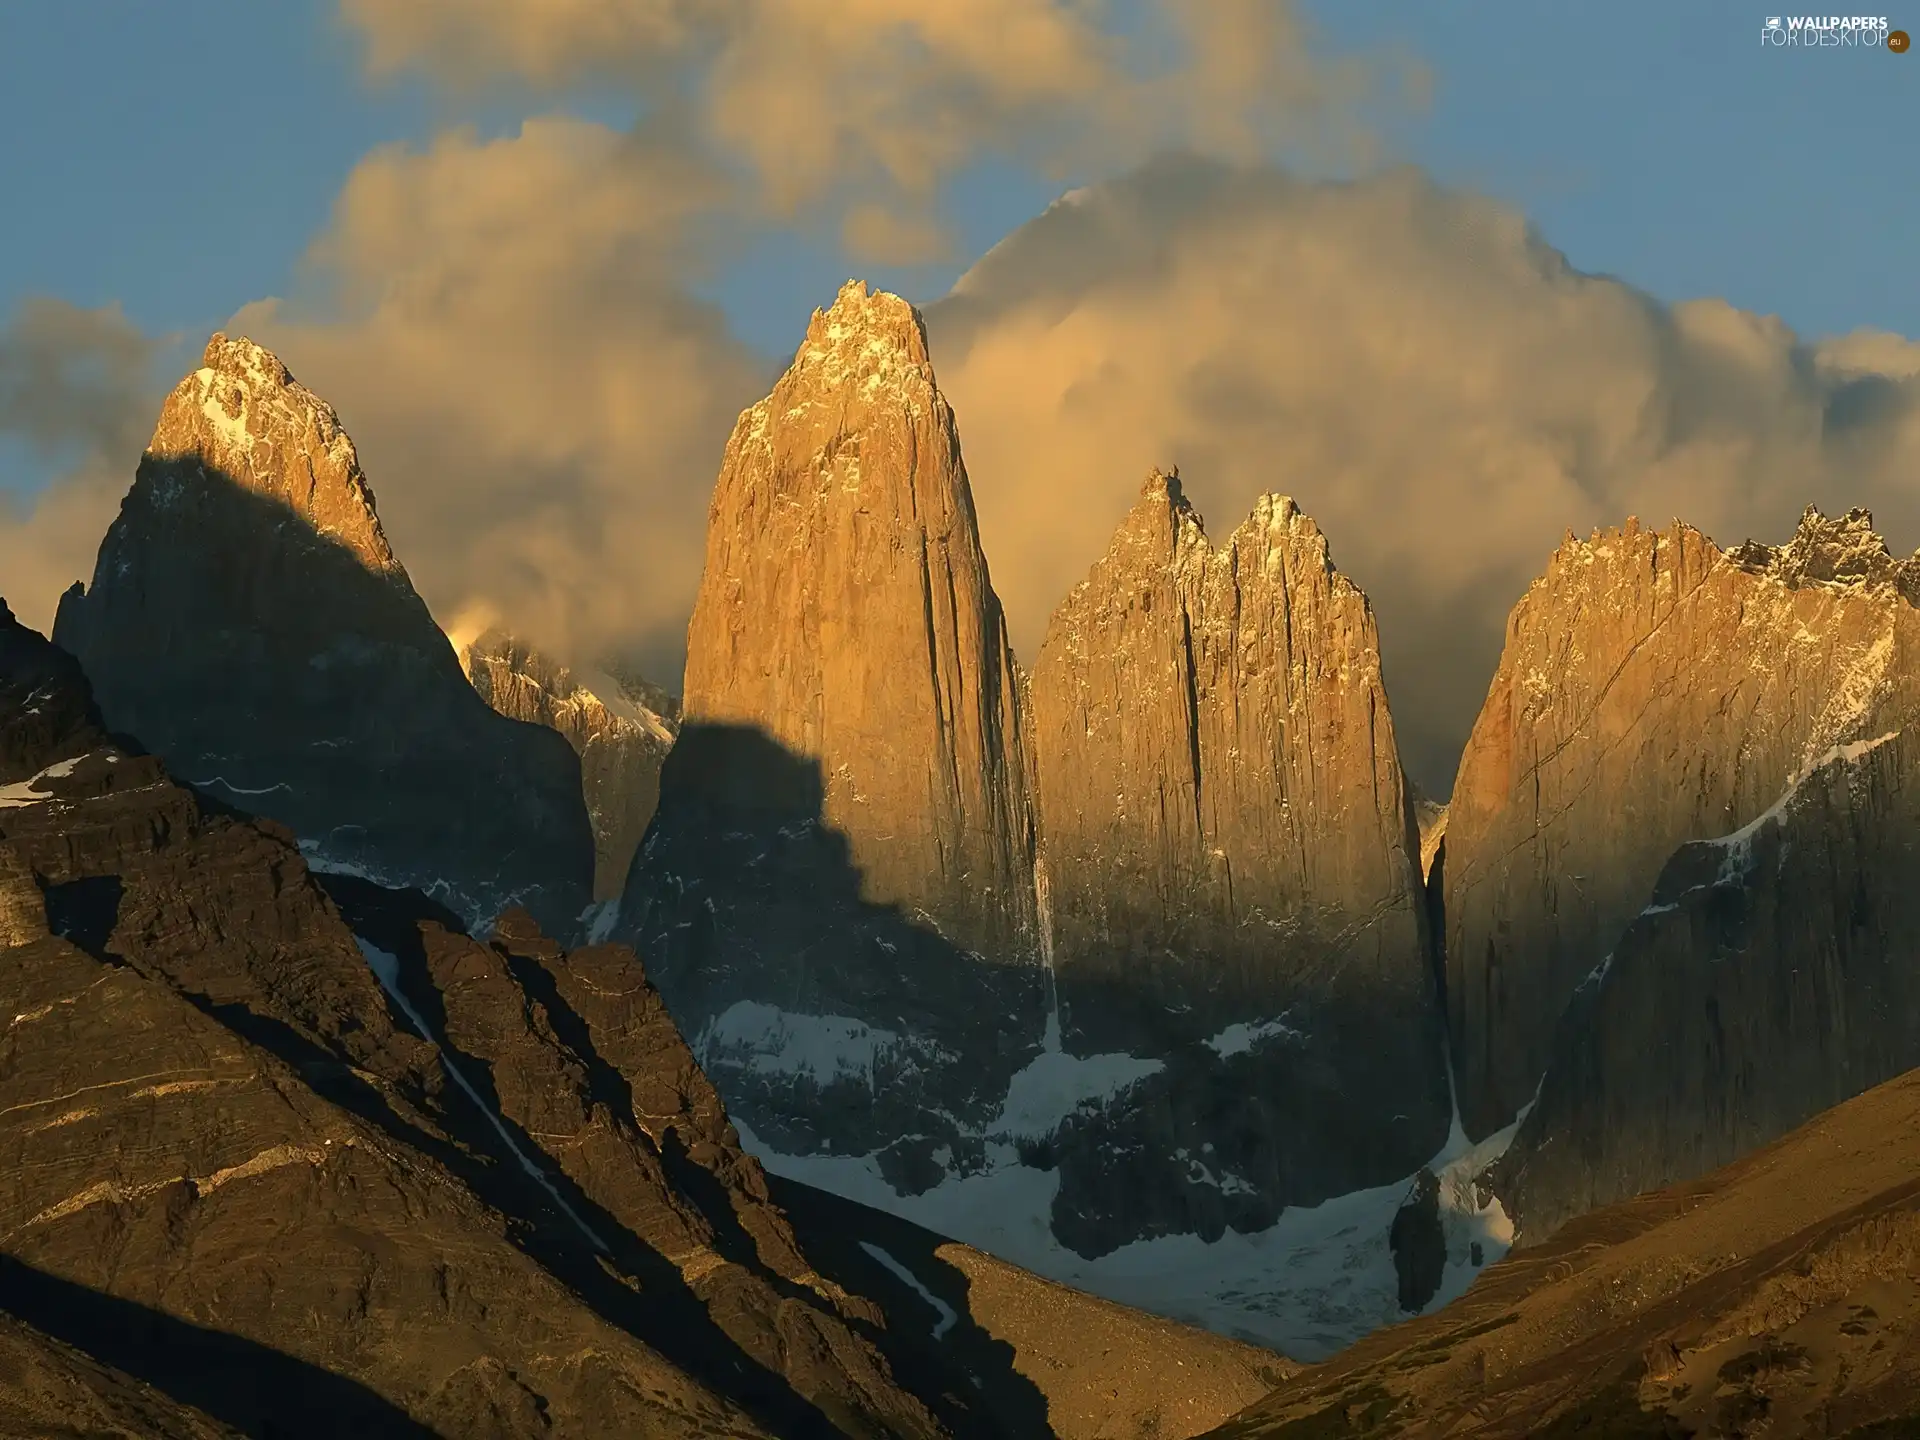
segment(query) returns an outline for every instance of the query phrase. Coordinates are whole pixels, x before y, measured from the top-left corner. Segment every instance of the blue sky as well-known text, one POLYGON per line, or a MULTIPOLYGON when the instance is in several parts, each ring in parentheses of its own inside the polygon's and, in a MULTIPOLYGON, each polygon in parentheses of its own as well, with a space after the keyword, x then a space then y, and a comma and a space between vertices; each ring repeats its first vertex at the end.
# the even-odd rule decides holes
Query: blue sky
MULTIPOLYGON (((1578 266, 1620 275, 1667 299, 1715 293, 1816 334, 1868 324, 1920 335, 1920 293, 1910 269, 1920 212, 1910 148, 1920 115, 1920 58, 1866 52, 1763 50, 1759 9, 1728 3, 1535 4, 1320 0, 1310 11, 1338 48, 1398 43, 1431 68, 1435 91, 1426 112, 1391 125, 1392 150, 1447 179, 1518 203, 1578 266)), ((249 299, 287 290, 296 263, 355 161, 380 141, 423 139, 448 121, 478 118, 484 130, 508 126, 517 109, 498 97, 478 116, 451 109, 416 82, 371 86, 358 76, 355 44, 322 0, 183 0, 163 7, 113 0, 0 9, 0 115, 13 142, 0 149, 0 186, 11 216, 0 232, 0 311, 37 292, 91 306, 117 300, 143 328, 200 336, 249 299)), ((746 339, 775 352, 793 344, 806 314, 851 267, 828 242, 775 234, 759 244, 715 287, 746 339)), ((1042 207, 1055 187, 1005 166, 987 165, 962 177, 953 204, 969 256, 1042 207)), ((929 299, 957 272, 947 265, 899 277, 929 299)))
MULTIPOLYGON (((1520 275, 1488 292, 1511 313, 1427 302, 1421 275, 1398 275, 1387 330, 1444 311, 1417 378, 1356 364, 1349 389, 1321 395, 1256 328, 1367 323, 1355 280, 1325 312, 1272 290, 1217 356, 1164 343, 1191 313, 1164 308, 1135 351, 1172 358, 1079 372, 1069 347, 1042 378, 1024 349, 996 381, 991 361, 942 356, 942 381, 959 409, 997 587, 1028 637, 1101 545, 1138 469, 1198 455, 1204 503, 1231 514, 1259 487, 1287 486, 1337 534, 1341 562, 1377 600, 1396 672, 1433 715, 1429 768, 1439 778, 1498 652, 1502 616, 1563 529, 1680 513, 1725 539, 1777 537, 1810 498, 1830 507, 1871 501, 1897 549, 1920 541, 1913 426, 1895 415, 1862 442, 1833 424, 1788 357, 1709 314, 1624 339, 1603 295, 1575 302, 1520 275), (1399 455, 1378 410, 1348 433, 1341 404, 1383 384, 1424 427, 1399 455), (1230 432, 1177 408, 1224 368, 1253 396, 1230 432), (1440 573, 1428 535, 1463 522, 1476 536, 1471 574, 1440 573), (1639 404, 1668 446, 1640 449, 1639 404), (1074 421, 1097 391, 1108 408, 1097 425, 1074 421), (1503 388, 1482 406, 1472 379, 1490 374, 1503 388), (1579 457, 1634 456, 1617 475, 1579 457)), ((1867 327, 1920 338, 1920 292, 1911 272, 1920 208, 1909 148, 1920 127, 1920 57, 1863 49, 1763 48, 1764 10, 1726 1, 1299 0, 1333 54, 1402 52, 1430 75, 1428 103, 1380 111, 1383 156, 1512 206, 1579 269, 1618 277, 1668 302, 1714 295, 1814 338, 1867 327)), ((624 127, 636 103, 613 93, 554 101, 499 92, 466 104, 417 80, 370 84, 333 0, 69 0, 0 6, 0 195, 0 321, 36 294, 90 307, 117 303, 145 333, 172 337, 153 379, 170 384, 212 331, 250 301, 299 292, 300 265, 351 172, 383 142, 418 146, 452 124, 510 136, 526 116, 561 110, 624 127)), ((687 335, 636 331, 608 294, 626 272, 593 272, 568 300, 620 334, 576 338, 570 310, 530 341, 499 333, 485 304, 421 349, 416 330, 306 331, 295 368, 339 405, 377 480, 384 519, 429 602, 453 615, 475 593, 544 633, 635 639, 678 634, 698 574, 705 496, 728 424, 759 378, 725 338, 669 372, 644 369, 687 335), (598 410, 592 397, 614 372, 639 389, 598 410), (537 392, 538 423, 504 427, 504 409, 537 392), (670 404, 647 398, 685 378, 670 404)), ((989 158, 951 177, 941 199, 958 237, 950 262, 897 271, 855 263, 827 233, 761 232, 703 284, 770 371, 850 273, 925 302, 939 298, 969 261, 1043 210, 1066 184, 989 158)), ((0 529, 1 589, 48 597, 85 572, 121 482, 107 473, 60 511, 47 484, 75 457, 39 455, 0 432, 0 498, 40 496, 46 522, 0 529)), ((1507 253, 1451 231, 1424 236, 1427 258, 1507 253)), ((1188 305, 1240 294, 1222 275, 1188 305)), ((1485 209, 1439 206, 1443 226, 1485 209)), ((1341 255, 1363 256, 1368 237, 1347 235, 1341 255)), ((421 242, 436 255, 468 231, 421 242)), ((1341 336, 1295 328, 1310 347, 1341 336)), ((1920 378, 1901 391, 1920 414, 1920 378)))

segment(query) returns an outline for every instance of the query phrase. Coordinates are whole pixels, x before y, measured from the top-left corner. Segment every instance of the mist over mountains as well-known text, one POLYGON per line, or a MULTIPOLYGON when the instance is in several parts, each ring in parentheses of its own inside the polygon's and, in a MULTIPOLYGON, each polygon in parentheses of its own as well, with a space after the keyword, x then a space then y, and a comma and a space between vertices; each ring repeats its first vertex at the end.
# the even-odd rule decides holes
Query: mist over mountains
MULTIPOLYGON (((1295 499, 1263 494, 1238 525, 1208 528, 1173 471, 1150 470, 1097 561, 1059 597, 1033 660, 1018 660, 924 318, 903 300, 852 281, 814 319, 785 376, 736 422, 713 497, 682 692, 543 653, 504 615, 435 623, 385 533, 358 450, 329 406, 254 341, 220 335, 170 398, 88 584, 64 598, 53 637, 88 674, 75 739, 25 758, 0 829, 34 887, 67 885, 79 816, 56 782, 101 746, 100 792, 149 736, 179 817, 251 810, 330 898, 411 1028, 470 1060, 448 1072, 534 1186, 534 1221, 605 1250, 615 1232, 671 1259, 687 1249, 609 1176, 660 1162, 595 1159, 628 1103, 543 1160, 530 1137, 566 1135, 555 1097, 647 1071, 625 1019, 592 1040, 575 1019, 631 984, 586 980, 608 940, 644 961, 655 1017, 739 1136, 727 1173, 763 1164, 840 1246, 836 1205, 863 1205, 1097 1294, 1310 1361, 1470 1290, 1483 1271, 1598 1207, 1700 1176, 1920 1062, 1899 865, 1910 851, 1903 643, 1920 587, 1859 511, 1804 514, 1789 543, 1723 548, 1689 525, 1611 527, 1563 544, 1518 601, 1445 812, 1423 800, 1403 765, 1384 623, 1295 499), (528 1036, 501 1018, 545 995, 528 1036), (477 1060, 493 1064, 492 1092, 469 1092, 477 1060)), ((905 1400, 852 1380, 894 1434, 949 1423, 909 1373, 905 1400)), ((118 955, 123 898, 44 924, 118 955)), ((45 686, 24 682, 18 724, 38 726, 45 686)), ((125 896, 131 862, 112 849, 95 862, 125 896)), ((816 1407, 819 1377, 783 1381, 816 1407)))
MULTIPOLYGON (((1565 531, 1678 516, 1718 537, 1785 536, 1804 505, 1869 508, 1898 544, 1920 543, 1909 485, 1917 444, 1912 343, 1882 332, 1816 340, 1715 299, 1666 304, 1619 280, 1575 270, 1512 208, 1399 169, 1347 184, 1178 155, 1085 187, 1004 239, 927 311, 930 349, 964 432, 983 536, 1017 655, 1032 660, 1054 606, 1098 557, 1148 467, 1177 465, 1203 516, 1239 517, 1266 491, 1289 493, 1333 536, 1344 567, 1378 607, 1405 763, 1425 792, 1444 796, 1500 651, 1505 613, 1565 531)), ((450 137, 422 152, 383 152, 357 169, 313 262, 347 294, 379 298, 348 320, 301 296, 244 310, 227 326, 267 343, 343 413, 382 488, 382 518, 437 615, 454 618, 478 599, 569 662, 627 653, 653 674, 677 674, 696 588, 711 478, 734 417, 764 391, 769 364, 730 335, 721 313, 674 278, 698 232, 676 227, 705 192, 668 136, 622 136, 584 121, 544 121, 497 140, 450 137)), ((59 588, 86 573, 156 401, 135 395, 119 410, 108 480, 53 490, 1 534, 11 573, 46 576, 13 603, 44 626, 59 588)))

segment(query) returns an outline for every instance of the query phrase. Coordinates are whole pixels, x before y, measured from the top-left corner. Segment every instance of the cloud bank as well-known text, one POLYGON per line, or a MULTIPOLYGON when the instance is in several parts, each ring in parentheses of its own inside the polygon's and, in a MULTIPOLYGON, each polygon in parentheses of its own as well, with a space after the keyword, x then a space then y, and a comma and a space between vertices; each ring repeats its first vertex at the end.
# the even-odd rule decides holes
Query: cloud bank
POLYGON ((1108 173, 1171 143, 1245 159, 1284 147, 1351 159, 1362 139, 1355 108, 1377 94, 1419 93, 1421 75, 1409 62, 1310 57, 1304 28, 1290 0, 1151 0, 1128 11, 1096 0, 453 0, 342 0, 342 16, 365 38, 367 66, 376 76, 416 70, 458 90, 507 80, 548 94, 596 84, 624 89, 650 108, 667 100, 691 115, 697 138, 747 171, 771 212, 786 219, 821 210, 839 216, 842 241, 860 258, 901 264, 937 257, 947 240, 936 214, 940 181, 986 153, 1069 173, 1108 173))
POLYGON ((1669 307, 1617 280, 1577 273, 1511 209, 1399 169, 1353 184, 1303 183, 1275 170, 1170 157, 1069 197, 998 245, 927 316, 935 360, 958 417, 992 568, 1022 655, 1035 653, 1050 610, 1100 553, 1149 465, 1177 463, 1215 538, 1224 538, 1263 490, 1291 493, 1328 533, 1335 559, 1376 602, 1397 729, 1410 768, 1424 787, 1444 793, 1501 648, 1505 615, 1567 529, 1681 516, 1724 542, 1786 538, 1804 504, 1870 506, 1894 544, 1920 541, 1920 345, 1873 332, 1808 345, 1780 322, 1706 299, 1669 307))
POLYGON ((466 132, 444 135, 426 150, 378 150, 354 170, 311 257, 316 296, 302 303, 265 301, 245 308, 228 325, 275 349, 299 378, 334 405, 360 450, 396 550, 443 623, 480 603, 556 650, 625 644, 672 673, 699 571, 709 489, 733 418, 765 388, 765 363, 732 338, 719 311, 686 293, 702 222, 718 202, 715 183, 669 135, 626 134, 580 120, 529 120, 517 135, 485 142, 466 132))
POLYGON ((117 511, 160 402, 152 368, 158 343, 125 318, 116 305, 88 311, 53 298, 33 297, 24 302, 0 333, 0 432, 62 470, 53 483, 25 500, 0 490, 0 592, 23 622, 44 632, 50 628, 59 593, 75 579, 90 576, 100 538, 117 511))

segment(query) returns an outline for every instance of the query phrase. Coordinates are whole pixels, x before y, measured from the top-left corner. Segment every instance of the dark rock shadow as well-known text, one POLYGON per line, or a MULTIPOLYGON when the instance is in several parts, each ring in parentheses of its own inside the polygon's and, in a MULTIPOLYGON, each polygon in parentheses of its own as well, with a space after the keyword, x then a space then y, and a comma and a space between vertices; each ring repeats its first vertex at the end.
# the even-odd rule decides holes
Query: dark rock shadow
POLYGON ((1011 1076, 1039 1052, 1045 1017, 1045 973, 1038 964, 997 963, 950 942, 926 921, 865 897, 847 836, 823 822, 825 788, 818 761, 794 754, 757 727, 699 723, 682 729, 662 768, 660 803, 629 877, 617 938, 633 942, 688 1040, 698 1048, 708 1024, 744 1000, 803 1015, 837 1016, 910 1041, 894 1049, 877 1045, 872 1065, 860 1073, 829 1075, 769 1071, 721 1041, 701 1057, 732 1109, 775 1148, 862 1153, 922 1132, 958 1155, 979 1145, 940 1112, 979 1126, 996 1114, 1011 1076))
MULTIPOLYGON (((400 991, 426 1026, 444 1064, 478 1095, 478 1106, 459 1082, 448 1085, 440 1097, 462 1150, 440 1157, 485 1203, 528 1222, 516 1228, 515 1243, 608 1323, 631 1334, 694 1379, 727 1396, 776 1434, 801 1440, 838 1434, 821 1412, 795 1393, 783 1378, 745 1353, 718 1325, 674 1264, 641 1241, 583 1191, 536 1138, 503 1111, 490 1064, 449 1044, 444 1000, 429 970, 423 927, 438 926, 462 934, 458 918, 418 891, 391 891, 354 877, 317 876, 357 935, 396 958, 400 991)), ((394 1021, 412 1031, 413 1020, 398 1012, 394 1021)))
POLYGON ((331 1440, 345 1434, 384 1440, 436 1440, 436 1433, 360 1383, 239 1336, 202 1327, 141 1304, 92 1290, 0 1254, 0 1306, 31 1326, 259 1440, 331 1440))
MULTIPOLYGON (((895 1190, 908 1195, 986 1165, 985 1132, 999 1115, 1012 1077, 1040 1053, 1048 1015, 1047 972, 1040 964, 995 963, 950 943, 921 918, 867 899, 848 836, 826 823, 821 765, 753 726, 698 722, 683 728, 662 769, 660 805, 630 874, 620 924, 732 1112, 761 1143, 783 1153, 870 1154, 895 1190), (754 1045, 779 1018, 758 1007, 859 1022, 875 1037, 910 1035, 909 1045, 876 1045, 869 1066, 825 1074, 815 1051, 844 1043, 826 1028, 795 1038, 796 1060, 767 1062, 754 1045)), ((1443 1019, 1426 966, 1393 984, 1290 972, 1283 942, 1256 966, 1251 950, 1217 974, 1144 956, 1138 966, 1063 966, 1058 979, 1064 1049, 1070 1054, 1131 1053, 1163 1062, 1108 1104, 1079 1108, 1052 1137, 1028 1137, 1027 1154, 1061 1173, 1052 1219, 1059 1240, 1087 1258, 1156 1235, 1264 1230, 1283 1208, 1407 1179, 1445 1144, 1449 1114, 1443 1019), (1239 1049, 1208 1044, 1228 1026, 1271 1019, 1290 1011, 1299 1035, 1252 1037, 1239 1049)), ((1339 950, 1323 945, 1323 969, 1340 969, 1339 950)), ((1347 943, 1361 944, 1366 928, 1357 921, 1347 943)))
POLYGON ((120 965, 126 963, 123 958, 109 951, 108 943, 117 925, 124 886, 118 874, 85 877, 45 886, 44 894, 49 930, 102 963, 120 965))
POLYGON ((810 1260, 828 1277, 847 1289, 879 1301, 892 1321, 887 1329, 866 1331, 886 1356, 896 1375, 931 1407, 958 1440, 1044 1440, 1054 1433, 1048 1422, 1048 1401, 1034 1383, 1015 1369, 1015 1348, 980 1326, 971 1315, 968 1277, 935 1253, 950 1239, 906 1220, 770 1172, 767 1179, 774 1201, 787 1212, 810 1260), (875 1246, 908 1271, 951 1312, 955 1322, 935 1339, 946 1317, 864 1246, 875 1246))
POLYGON ((183 783, 280 822, 326 850, 332 863, 429 890, 464 914, 486 920, 516 902, 565 935, 589 901, 594 849, 576 755, 558 733, 499 716, 472 690, 448 641, 400 568, 379 571, 294 509, 192 456, 147 456, 103 541, 90 588, 77 585, 62 598, 52 638, 83 665, 108 725, 139 735, 183 783))

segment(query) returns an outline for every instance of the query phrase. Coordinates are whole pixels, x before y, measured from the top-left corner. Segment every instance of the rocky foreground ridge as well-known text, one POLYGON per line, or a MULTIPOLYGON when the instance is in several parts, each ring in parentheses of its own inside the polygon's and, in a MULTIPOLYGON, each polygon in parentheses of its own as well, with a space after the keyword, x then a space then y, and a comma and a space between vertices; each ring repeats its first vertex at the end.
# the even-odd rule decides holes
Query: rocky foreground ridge
POLYGON ((1699 1179, 1592 1212, 1487 1271, 1468 1294, 1448 1310, 1375 1333, 1327 1364, 1309 1368, 1213 1433, 1225 1440, 1319 1436, 1372 1440, 1465 1436, 1480 1440, 1571 1440, 1575 1437, 1833 1436, 1853 1440, 1897 1440, 1920 1433, 1920 1144, 1920 1073, 1912 1073, 1860 1095, 1763 1149, 1699 1179))
POLYGON ((508 722, 481 703, 385 537, 355 448, 330 407, 294 380, 277 357, 246 339, 214 335, 199 367, 170 393, 130 491, 102 543, 91 583, 62 597, 54 636, 84 663, 110 726, 142 737, 185 782, 290 826, 314 863, 430 891, 476 924, 515 904, 528 906, 549 927, 570 927, 588 902, 594 850, 575 755, 546 729, 508 722))
POLYGON ((830 1202, 804 1240, 751 1158, 632 952, 618 945, 561 949, 523 909, 506 912, 484 942, 426 896, 310 871, 288 831, 173 783, 161 761, 106 731, 77 662, 0 611, 0 1316, 0 1432, 25 1435, 85 1423, 106 1434, 337 1436, 997 1436, 1194 1434, 1282 1377, 1286 1367, 1246 1348, 1052 1292, 994 1262, 969 1270, 830 1202), (1132 1344, 1130 1325, 1186 1373, 1164 1394, 1089 1412, 1090 1373, 1030 1362, 1084 1313, 1132 1344))

